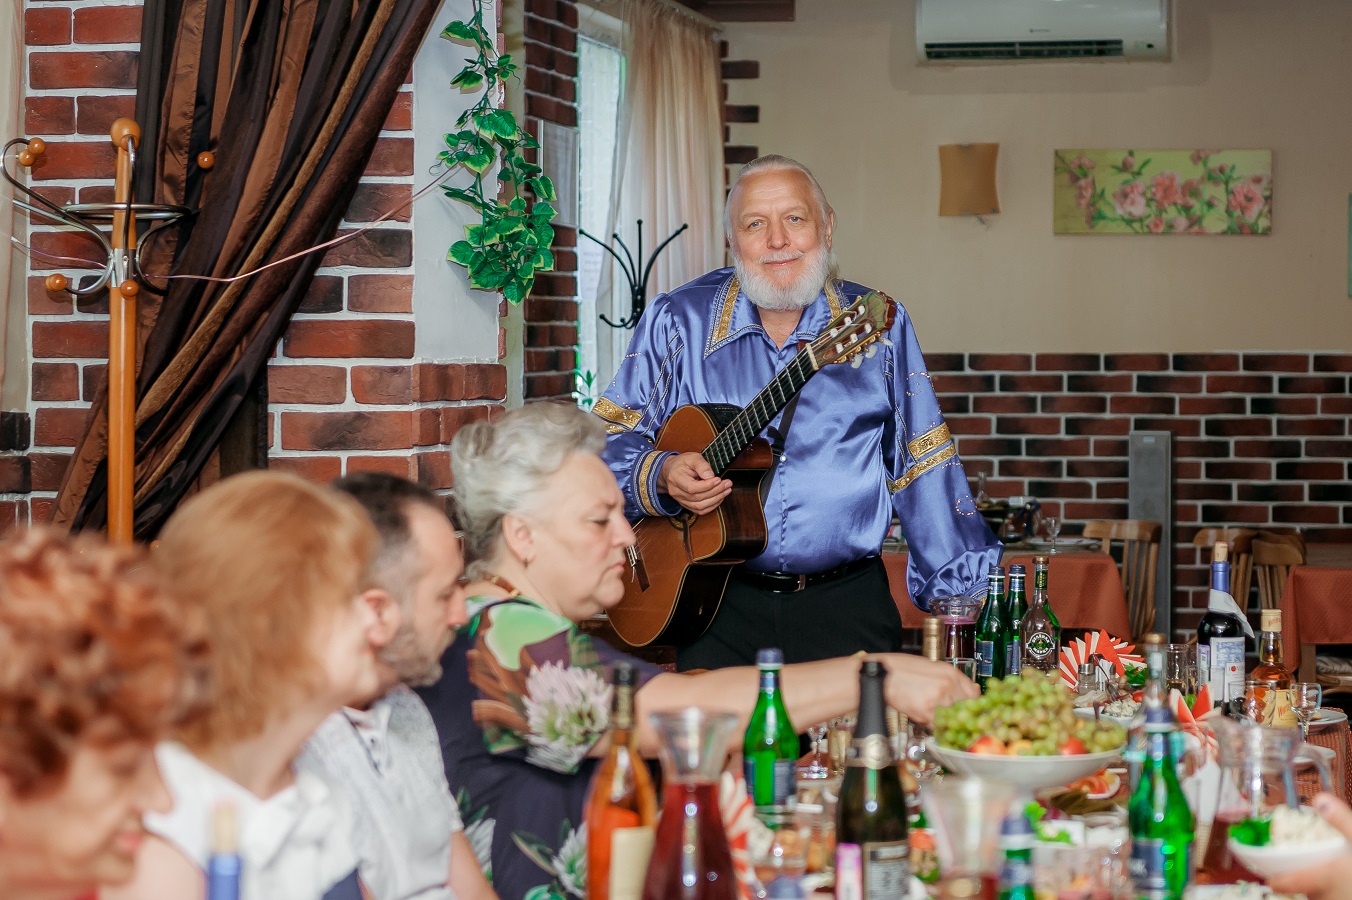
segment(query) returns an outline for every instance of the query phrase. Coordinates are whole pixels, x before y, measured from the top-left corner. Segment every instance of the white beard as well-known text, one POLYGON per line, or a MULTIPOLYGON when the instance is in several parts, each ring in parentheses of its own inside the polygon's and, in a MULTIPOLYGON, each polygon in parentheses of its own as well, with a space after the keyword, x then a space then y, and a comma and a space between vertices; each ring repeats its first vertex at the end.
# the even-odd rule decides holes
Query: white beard
MULTIPOLYGON (((762 309, 777 311, 801 310, 811 304, 819 295, 831 271, 831 255, 824 243, 815 250, 803 255, 807 265, 804 273, 784 288, 774 283, 768 276, 749 271, 740 256, 733 254, 734 267, 742 289, 755 306, 762 309)), ((783 254, 764 257, 759 261, 763 264, 798 257, 783 254)))

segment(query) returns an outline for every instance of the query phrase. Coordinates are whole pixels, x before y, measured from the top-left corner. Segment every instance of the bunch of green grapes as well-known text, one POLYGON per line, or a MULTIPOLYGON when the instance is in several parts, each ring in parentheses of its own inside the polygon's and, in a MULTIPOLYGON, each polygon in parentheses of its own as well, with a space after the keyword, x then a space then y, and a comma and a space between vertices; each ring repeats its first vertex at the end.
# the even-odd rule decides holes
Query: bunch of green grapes
POLYGON ((1112 750, 1125 742, 1125 732, 1119 724, 1078 718, 1073 713, 1072 695, 1063 685, 1057 673, 1030 672, 1026 675, 988 679, 984 695, 935 710, 934 731, 940 746, 983 753, 1017 755, 1044 755, 1090 753, 1112 750))

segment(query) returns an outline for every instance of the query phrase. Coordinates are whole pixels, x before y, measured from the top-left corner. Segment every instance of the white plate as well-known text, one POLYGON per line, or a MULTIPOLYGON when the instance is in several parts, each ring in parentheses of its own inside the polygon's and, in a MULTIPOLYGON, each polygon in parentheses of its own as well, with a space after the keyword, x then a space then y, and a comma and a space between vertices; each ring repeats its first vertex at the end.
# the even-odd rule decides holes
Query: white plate
POLYGON ((1321 707, 1313 718, 1311 724, 1326 725, 1344 722, 1348 720, 1347 714, 1342 710, 1337 708, 1325 708, 1321 707))
MULTIPOLYGON (((1133 717, 1115 716, 1103 713, 1099 716, 1102 721, 1109 721, 1114 722, 1126 729, 1130 724, 1133 717)), ((1085 719, 1094 720, 1094 712, 1092 707, 1075 707, 1073 711, 1076 716, 1085 719)))
POLYGON ((1244 844, 1231 837, 1228 844, 1233 855, 1249 870, 1260 877, 1268 878, 1320 864, 1349 851, 1348 842, 1339 835, 1312 842, 1292 843, 1275 845, 1255 846, 1244 844))
MULTIPOLYGON (((1099 547, 1099 541, 1095 539, 1068 537, 1066 538, 1058 538, 1055 544, 1058 548, 1066 548, 1089 549, 1099 547)), ((1052 548, 1052 543, 1049 539, 1030 537, 1021 542, 1033 547, 1042 548, 1052 548)))
POLYGON ((1120 754, 1121 748, 1100 753, 1060 756, 1010 756, 972 753, 939 746, 934 737, 926 741, 926 753, 951 772, 997 782, 1015 783, 1030 791, 1062 786, 1099 771, 1120 754))

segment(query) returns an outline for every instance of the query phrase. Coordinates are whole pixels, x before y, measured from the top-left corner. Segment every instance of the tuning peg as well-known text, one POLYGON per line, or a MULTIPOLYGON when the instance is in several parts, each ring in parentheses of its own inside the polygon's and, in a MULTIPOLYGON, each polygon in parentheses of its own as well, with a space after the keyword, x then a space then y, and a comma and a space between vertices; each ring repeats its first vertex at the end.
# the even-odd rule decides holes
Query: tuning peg
POLYGON ((865 356, 870 359, 874 357, 877 349, 875 345, 870 345, 865 352, 865 356))
POLYGON ((862 361, 862 357, 856 353, 851 359, 850 363, 852 368, 857 369, 861 367, 862 361))
POLYGON ((880 336, 878 340, 881 343, 887 346, 893 346, 893 342, 885 336, 880 336))

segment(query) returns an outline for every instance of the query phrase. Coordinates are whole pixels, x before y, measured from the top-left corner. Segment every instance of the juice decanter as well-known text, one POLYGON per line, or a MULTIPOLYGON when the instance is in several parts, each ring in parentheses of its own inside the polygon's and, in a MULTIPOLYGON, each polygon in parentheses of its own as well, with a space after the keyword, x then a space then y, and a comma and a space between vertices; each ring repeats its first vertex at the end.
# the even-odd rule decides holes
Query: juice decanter
POLYGON ((1312 766, 1317 770, 1322 790, 1332 791, 1331 771, 1319 749, 1302 742, 1298 729, 1261 726, 1249 721, 1220 718, 1213 722, 1218 742, 1221 768, 1218 805, 1198 876, 1199 883, 1230 883, 1261 880, 1233 858, 1228 846, 1229 826, 1243 820, 1268 818, 1275 806, 1284 804, 1294 808, 1299 805, 1295 776, 1298 767, 1312 766))
POLYGON ((642 900, 739 900, 739 891, 718 802, 718 785, 729 742, 738 722, 736 715, 689 708, 679 711, 653 714, 652 720, 662 739, 661 753, 664 787, 662 808, 658 821, 655 844, 643 887, 642 900))

